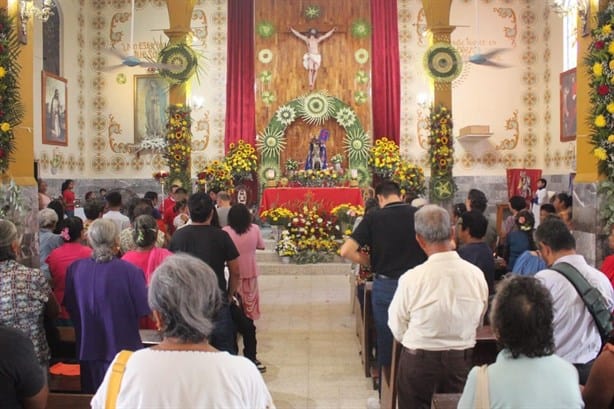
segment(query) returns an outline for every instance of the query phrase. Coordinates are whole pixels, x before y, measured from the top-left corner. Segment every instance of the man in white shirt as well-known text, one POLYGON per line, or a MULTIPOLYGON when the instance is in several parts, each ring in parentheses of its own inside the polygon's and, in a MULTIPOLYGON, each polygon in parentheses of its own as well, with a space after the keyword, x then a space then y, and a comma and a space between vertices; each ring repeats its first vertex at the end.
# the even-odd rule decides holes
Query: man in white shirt
POLYGON ((130 227, 130 219, 126 216, 121 213, 122 203, 122 197, 120 191, 110 191, 106 196, 108 211, 101 217, 112 220, 118 228, 118 234, 123 230, 130 227))
MULTIPOLYGON (((585 384, 593 362, 601 350, 602 342, 596 323, 579 294, 571 282, 559 272, 546 268, 535 275, 551 293, 554 304, 554 316, 553 320, 555 347, 555 353, 575 366, 579 373, 581 384, 585 384)), ((536 240, 542 257, 548 266, 564 262, 571 265, 594 287, 602 294, 610 312, 614 306, 614 291, 610 282, 603 273, 589 265, 582 255, 576 254, 575 245, 575 239, 561 219, 547 218, 538 228, 536 232, 536 240)))
POLYGON ((481 269, 462 259, 454 250, 452 229, 448 212, 437 205, 426 205, 415 213, 416 240, 428 257, 427 261, 402 275, 388 311, 388 324, 394 336, 403 346, 401 353, 397 378, 398 408, 429 408, 433 393, 461 393, 472 362, 472 355, 477 329, 481 325, 488 304, 488 287, 481 269))

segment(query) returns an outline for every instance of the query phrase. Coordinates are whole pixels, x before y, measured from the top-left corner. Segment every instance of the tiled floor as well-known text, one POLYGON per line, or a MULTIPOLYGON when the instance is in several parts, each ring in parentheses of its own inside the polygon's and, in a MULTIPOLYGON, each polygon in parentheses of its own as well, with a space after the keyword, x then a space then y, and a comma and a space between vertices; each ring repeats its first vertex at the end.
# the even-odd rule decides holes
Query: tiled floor
POLYGON ((262 318, 256 322, 258 341, 258 357, 268 367, 264 377, 278 409, 335 408, 365 408, 368 397, 376 395, 370 378, 365 378, 361 365, 358 342, 355 331, 355 318, 350 309, 348 276, 342 275, 261 275, 259 280, 262 318))

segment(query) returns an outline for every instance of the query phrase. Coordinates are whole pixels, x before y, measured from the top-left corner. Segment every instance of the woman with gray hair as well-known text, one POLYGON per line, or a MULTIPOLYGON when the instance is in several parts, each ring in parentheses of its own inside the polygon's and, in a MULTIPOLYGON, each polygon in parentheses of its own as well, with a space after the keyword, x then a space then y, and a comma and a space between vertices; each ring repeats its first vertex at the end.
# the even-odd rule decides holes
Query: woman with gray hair
POLYGON ((119 247, 119 233, 113 220, 99 219, 92 223, 88 230, 88 239, 93 250, 92 257, 78 260, 69 266, 66 275, 66 283, 63 303, 75 327, 78 359, 80 364, 81 387, 83 393, 94 393, 100 384, 109 365, 117 353, 122 349, 135 350, 143 347, 138 330, 140 318, 148 315, 150 311, 147 302, 147 291, 143 271, 131 264, 116 257, 119 247))
MULTIPOLYGON (((219 351, 207 342, 213 329, 213 318, 222 304, 222 296, 215 273, 208 265, 194 257, 183 253, 169 256, 155 271, 149 289, 149 301, 157 325, 163 336, 163 341, 154 347, 137 351, 127 361, 116 403, 116 407, 145 408, 153 407, 178 408, 246 408, 255 409, 274 408, 271 396, 257 368, 246 358, 219 351)), ((92 400, 91 405, 94 409, 105 407, 109 382, 113 371, 109 369, 102 384, 92 400)))
POLYGON ((57 213, 53 209, 45 208, 38 212, 39 230, 40 268, 43 273, 44 273, 46 278, 50 279, 51 275, 46 260, 51 251, 63 244, 63 241, 59 234, 54 234, 53 231, 55 228, 58 221, 57 213))
POLYGON ((44 330, 43 321, 45 312, 49 318, 54 319, 60 310, 55 298, 52 293, 48 280, 39 269, 27 267, 16 261, 20 248, 20 242, 16 227, 11 221, 0 219, 0 325, 21 330, 31 339, 40 365, 46 374, 49 358, 49 349, 44 330))
POLYGON ((553 317, 553 303, 549 290, 534 277, 508 276, 498 284, 490 315, 490 321, 498 343, 503 347, 494 364, 473 368, 469 374, 457 408, 474 408, 478 407, 501 408, 583 408, 583 404, 580 392, 578 373, 573 365, 554 354, 553 317))

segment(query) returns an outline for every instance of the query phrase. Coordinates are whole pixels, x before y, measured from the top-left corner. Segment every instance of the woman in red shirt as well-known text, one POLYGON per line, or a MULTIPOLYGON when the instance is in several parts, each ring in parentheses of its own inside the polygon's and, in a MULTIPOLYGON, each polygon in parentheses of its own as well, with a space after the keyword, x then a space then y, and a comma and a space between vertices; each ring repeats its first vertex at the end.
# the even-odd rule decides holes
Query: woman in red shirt
POLYGON ((74 216, 75 200, 75 195, 73 191, 74 187, 74 181, 70 179, 66 179, 61 186, 62 196, 65 206, 65 212, 67 217, 74 216))

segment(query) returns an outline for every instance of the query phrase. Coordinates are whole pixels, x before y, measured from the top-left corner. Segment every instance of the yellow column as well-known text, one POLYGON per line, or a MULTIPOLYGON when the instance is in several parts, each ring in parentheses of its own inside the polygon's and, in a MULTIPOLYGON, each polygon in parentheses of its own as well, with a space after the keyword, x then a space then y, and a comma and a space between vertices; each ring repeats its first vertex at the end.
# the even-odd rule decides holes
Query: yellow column
MULTIPOLYGON (((195 4, 195 0, 167 0, 167 6, 169 17, 170 28, 164 31, 169 39, 170 43, 175 44, 187 41, 190 32, 192 14, 195 4)), ((182 104, 187 105, 186 97, 187 95, 185 83, 180 85, 171 85, 169 92, 169 99, 171 104, 182 104)))
MULTIPOLYGON (((451 4, 451 0, 422 0, 423 6, 425 13, 427 23, 427 27, 433 35, 434 42, 439 42, 450 43, 451 34, 455 27, 449 25, 451 4)), ((451 111, 452 107, 452 94, 451 83, 435 82, 434 100, 434 106, 443 105, 451 111)))
MULTIPOLYGON (((597 169, 597 160, 592 153, 593 145, 591 144, 590 129, 587 122, 591 107, 590 103, 588 90, 589 86, 589 76, 582 62, 590 45, 592 38, 591 36, 582 37, 580 29, 577 39, 578 49, 578 66, 576 71, 577 91, 576 103, 577 105, 577 116, 576 120, 577 126, 576 151, 576 173, 575 182, 582 183, 589 183, 597 181, 599 177, 597 169)), ((607 1, 591 0, 591 13, 590 17, 591 25, 594 26, 595 22, 595 17, 599 8, 605 8, 607 5, 607 1)), ((580 28, 582 23, 578 20, 578 27, 580 28)))
MULTIPOLYGON (((21 73, 18 79, 19 83, 21 99, 24 109, 23 123, 14 129, 15 143, 16 148, 12 155, 12 159, 7 174, 2 176, 12 177, 18 185, 24 186, 27 185, 31 186, 35 184, 33 166, 34 168, 33 120, 33 108, 34 104, 33 87, 33 39, 29 38, 28 44, 22 45, 18 61, 21 67, 21 73)), ((18 2, 12 0, 9 10, 9 15, 14 16, 15 25, 14 30, 18 31, 19 19, 17 15, 19 9, 18 2)), ((0 0, 0 7, 8 7, 8 0, 0 0)), ((32 24, 30 20, 28 24, 28 35, 32 33, 32 24)))

